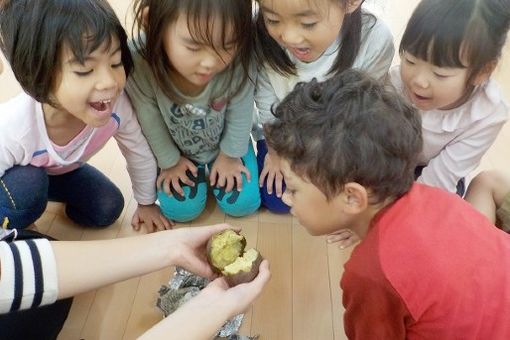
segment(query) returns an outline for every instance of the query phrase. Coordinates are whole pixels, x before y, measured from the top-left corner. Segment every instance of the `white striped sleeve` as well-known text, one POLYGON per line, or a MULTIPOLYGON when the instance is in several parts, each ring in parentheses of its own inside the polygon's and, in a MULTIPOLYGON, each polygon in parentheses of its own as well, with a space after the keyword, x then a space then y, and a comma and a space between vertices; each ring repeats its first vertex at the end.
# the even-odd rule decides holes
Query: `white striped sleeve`
POLYGON ((17 310, 30 308, 42 305, 50 304, 56 301, 58 293, 58 282, 55 257, 49 241, 45 239, 38 239, 34 240, 18 241, 9 243, 0 241, 0 313, 5 313, 17 310))

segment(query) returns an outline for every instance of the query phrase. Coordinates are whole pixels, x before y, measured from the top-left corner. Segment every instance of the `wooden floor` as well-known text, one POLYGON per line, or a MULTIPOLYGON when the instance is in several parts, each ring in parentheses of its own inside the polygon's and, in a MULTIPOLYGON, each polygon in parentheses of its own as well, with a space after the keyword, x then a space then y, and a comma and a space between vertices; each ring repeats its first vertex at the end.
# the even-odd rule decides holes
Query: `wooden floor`
MULTIPOLYGON (((343 270, 343 265, 350 255, 350 250, 343 251, 332 245, 328 246, 322 237, 311 238, 291 216, 277 216, 262 210, 252 216, 244 218, 228 218, 218 210, 213 201, 209 201, 205 213, 189 226, 212 224, 225 221, 242 228, 250 246, 256 246, 271 263, 272 278, 262 295, 248 312, 241 329, 242 334, 260 334, 263 340, 314 340, 345 339, 342 322, 341 294, 339 290, 339 279, 343 270)), ((76 297, 71 312, 59 339, 113 340, 120 339, 134 339, 161 319, 161 315, 154 305, 160 285, 167 283, 174 268, 164 270, 99 289, 76 297)), ((131 236, 137 234, 131 229, 130 220, 136 204, 133 200, 124 160, 113 141, 90 162, 111 177, 121 189, 126 199, 126 206, 119 220, 109 228, 101 230, 83 229, 72 224, 65 216, 61 205, 52 203, 37 224, 41 231, 62 240, 83 240, 108 239, 131 236)), ((407 19, 417 0, 377 0, 377 11, 388 22, 398 43, 407 19)), ((480 169, 493 168, 508 170, 510 166, 508 147, 510 140, 510 129, 507 125, 482 162, 480 169)), ((9 69, 0 78, 0 102, 7 100, 20 91, 9 69)), ((497 75, 510 101, 510 49, 508 45, 497 75)), ((121 18, 125 18, 128 0, 110 0, 121 18)))

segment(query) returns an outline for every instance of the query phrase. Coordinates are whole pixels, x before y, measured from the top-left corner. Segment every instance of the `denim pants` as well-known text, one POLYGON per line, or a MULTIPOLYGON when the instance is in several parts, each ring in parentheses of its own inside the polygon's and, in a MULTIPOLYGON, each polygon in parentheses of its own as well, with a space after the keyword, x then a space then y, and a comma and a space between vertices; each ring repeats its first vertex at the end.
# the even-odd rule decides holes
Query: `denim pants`
POLYGON ((0 180, 0 222, 7 216, 9 220, 9 228, 26 228, 36 221, 45 210, 48 200, 64 203, 67 216, 74 222, 83 226, 103 227, 114 223, 120 215, 124 206, 124 200, 121 192, 107 177, 91 165, 85 164, 79 168, 71 172, 60 175, 48 175, 46 169, 29 166, 16 166, 6 171, 4 175, 0 180))
MULTIPOLYGON (((260 189, 261 200, 261 204, 270 211, 274 213, 281 213, 279 214, 289 213, 290 207, 283 202, 281 197, 277 197, 274 185, 273 183, 273 193, 271 194, 268 193, 266 183, 268 178, 266 178, 263 185, 260 189)), ((259 176, 263 169, 265 157, 268 151, 265 139, 257 141, 257 160, 259 171, 259 176)), ((282 190, 284 193, 286 186, 283 180, 282 186, 282 190)))
MULTIPOLYGON (((196 183, 194 187, 181 184, 185 194, 183 197, 173 190, 172 195, 168 195, 162 190, 158 190, 158 198, 162 213, 168 218, 178 222, 187 222, 191 221, 200 215, 205 208, 207 197, 206 165, 202 164, 197 164, 198 173, 195 178, 188 172, 188 177, 196 183)), ((241 159, 244 165, 249 171, 252 177, 251 182, 248 182, 244 173, 242 175, 242 191, 238 191, 235 187, 231 192, 227 193, 223 188, 212 188, 213 193, 218 205, 223 212, 231 216, 240 217, 254 213, 260 207, 260 199, 257 174, 258 174, 257 163, 252 145, 250 140, 248 151, 241 159)), ((209 169, 212 163, 208 164, 209 169)))

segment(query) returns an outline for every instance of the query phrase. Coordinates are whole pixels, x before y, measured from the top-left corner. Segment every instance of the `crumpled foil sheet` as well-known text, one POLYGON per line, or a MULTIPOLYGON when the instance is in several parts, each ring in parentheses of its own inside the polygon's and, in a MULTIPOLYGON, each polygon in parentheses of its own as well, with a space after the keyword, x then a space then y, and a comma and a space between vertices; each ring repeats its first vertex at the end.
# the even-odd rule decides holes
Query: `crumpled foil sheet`
MULTIPOLYGON (((209 280, 191 273, 179 267, 177 267, 173 277, 170 281, 168 286, 166 285, 162 286, 159 291, 159 297, 157 301, 157 307, 163 311, 165 317, 172 313, 183 304, 198 294, 200 290, 204 288, 209 282, 209 280)), ((244 317, 244 314, 240 314, 225 323, 216 336, 217 339, 238 340, 255 340, 259 338, 259 335, 252 337, 238 335, 237 333, 244 317)))

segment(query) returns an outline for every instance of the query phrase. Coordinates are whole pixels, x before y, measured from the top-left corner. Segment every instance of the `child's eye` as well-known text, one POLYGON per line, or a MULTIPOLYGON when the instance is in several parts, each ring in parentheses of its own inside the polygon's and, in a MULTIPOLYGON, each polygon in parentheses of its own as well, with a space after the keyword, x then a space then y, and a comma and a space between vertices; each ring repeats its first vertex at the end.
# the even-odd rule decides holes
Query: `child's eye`
POLYGON ((74 71, 74 73, 80 77, 84 77, 92 73, 93 71, 94 70, 91 70, 87 71, 74 71))
POLYGON ((317 23, 315 22, 313 23, 303 23, 301 24, 303 28, 307 29, 311 29, 315 27, 317 23))
POLYGON ((436 72, 434 72, 434 75, 437 77, 442 79, 450 77, 448 75, 440 74, 436 72))
POLYGON ((118 68, 123 66, 123 62, 121 61, 118 63, 110 65, 114 68, 118 68))
POLYGON ((186 46, 186 48, 190 51, 194 52, 198 52, 200 49, 201 48, 197 47, 186 46))
POLYGON ((414 65, 415 63, 415 62, 406 57, 405 59, 406 63, 411 64, 409 65, 414 65))
POLYGON ((276 25, 280 22, 277 20, 271 19, 266 17, 265 20, 266 24, 269 25, 276 25))

